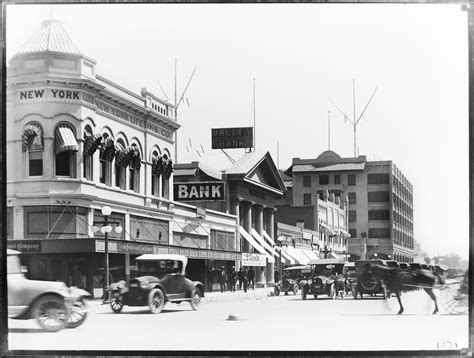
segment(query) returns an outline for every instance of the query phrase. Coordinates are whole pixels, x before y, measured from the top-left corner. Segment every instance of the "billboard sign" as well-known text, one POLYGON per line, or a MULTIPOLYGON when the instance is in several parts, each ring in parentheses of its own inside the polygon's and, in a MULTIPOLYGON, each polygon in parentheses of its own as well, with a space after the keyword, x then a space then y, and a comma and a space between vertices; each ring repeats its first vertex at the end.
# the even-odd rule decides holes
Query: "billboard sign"
POLYGON ((225 183, 222 181, 214 181, 210 182, 194 182, 178 183, 174 183, 174 201, 221 201, 225 200, 225 183))
POLYGON ((243 148, 253 148, 253 127, 237 127, 235 128, 212 128, 212 149, 220 149, 243 148))

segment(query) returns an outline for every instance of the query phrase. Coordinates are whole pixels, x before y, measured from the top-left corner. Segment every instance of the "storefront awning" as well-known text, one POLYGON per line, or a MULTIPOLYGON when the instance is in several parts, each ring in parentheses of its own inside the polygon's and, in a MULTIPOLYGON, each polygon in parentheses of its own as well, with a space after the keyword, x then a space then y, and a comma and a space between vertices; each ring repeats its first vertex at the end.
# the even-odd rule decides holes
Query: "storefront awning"
POLYGON ((260 236, 256 230, 252 228, 251 232, 253 237, 255 238, 258 243, 262 246, 273 256, 279 256, 279 255, 270 245, 266 243, 262 236, 260 236))
POLYGON ((310 260, 307 256, 302 253, 300 249, 297 249, 291 246, 289 246, 286 248, 283 249, 286 250, 286 253, 293 257, 298 264, 306 265, 310 260))
POLYGON ((276 245, 275 242, 265 230, 263 230, 262 233, 263 233, 263 237, 269 242, 272 247, 274 247, 276 245))
POLYGON ((279 248, 282 255, 282 259, 283 258, 291 264, 291 265, 296 264, 296 260, 293 258, 288 254, 281 248, 279 248))
POLYGON ((306 249, 301 249, 301 250, 310 260, 319 259, 319 257, 314 251, 306 249))
POLYGON ((246 240, 259 252, 262 254, 266 255, 269 260, 272 260, 273 258, 261 245, 257 243, 249 233, 241 226, 239 226, 239 232, 242 236, 246 240))
POLYGON ((74 134, 72 130, 69 126, 65 125, 61 125, 56 128, 55 134, 55 152, 56 154, 67 151, 78 151, 79 147, 74 134))

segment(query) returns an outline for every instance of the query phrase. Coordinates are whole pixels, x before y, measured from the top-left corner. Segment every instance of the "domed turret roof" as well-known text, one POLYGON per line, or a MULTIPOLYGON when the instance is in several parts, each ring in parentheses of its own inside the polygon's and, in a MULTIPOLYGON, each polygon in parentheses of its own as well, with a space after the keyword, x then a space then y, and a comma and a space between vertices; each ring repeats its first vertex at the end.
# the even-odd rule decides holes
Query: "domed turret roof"
POLYGON ((72 41, 60 22, 57 20, 50 19, 42 22, 41 28, 32 35, 19 50, 16 55, 40 52, 50 51, 81 55, 80 51, 72 41))

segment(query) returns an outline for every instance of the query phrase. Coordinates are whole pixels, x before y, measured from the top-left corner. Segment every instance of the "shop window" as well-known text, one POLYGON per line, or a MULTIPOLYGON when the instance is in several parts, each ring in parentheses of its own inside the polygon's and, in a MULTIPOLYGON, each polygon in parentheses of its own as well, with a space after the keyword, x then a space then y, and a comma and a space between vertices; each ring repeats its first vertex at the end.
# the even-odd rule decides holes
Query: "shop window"
POLYGON ((164 244, 168 244, 169 240, 169 221, 134 216, 130 216, 130 229, 131 233, 130 235, 132 240, 136 240, 152 242, 156 242, 164 244))
POLYGON ((211 229, 210 234, 210 248, 214 250, 233 251, 237 251, 236 246, 235 233, 233 232, 224 231, 211 229))
POLYGON ((303 178, 303 186, 306 187, 311 187, 311 176, 309 175, 304 175, 303 178))
POLYGON ((340 175, 338 174, 334 176, 334 184, 340 184, 340 175))
POLYGON ((329 183, 329 176, 327 175, 319 175, 319 185, 328 185, 329 183))
POLYGON ((306 193, 304 194, 303 195, 303 204, 306 205, 311 205, 311 195, 310 193, 306 193))
POLYGON ((348 174, 348 185, 352 185, 350 186, 356 185, 356 175, 354 174, 348 174))
POLYGON ((184 247, 198 248, 203 249, 207 249, 208 247, 207 243, 208 239, 207 235, 200 235, 181 232, 173 232, 173 239, 177 246, 184 247))

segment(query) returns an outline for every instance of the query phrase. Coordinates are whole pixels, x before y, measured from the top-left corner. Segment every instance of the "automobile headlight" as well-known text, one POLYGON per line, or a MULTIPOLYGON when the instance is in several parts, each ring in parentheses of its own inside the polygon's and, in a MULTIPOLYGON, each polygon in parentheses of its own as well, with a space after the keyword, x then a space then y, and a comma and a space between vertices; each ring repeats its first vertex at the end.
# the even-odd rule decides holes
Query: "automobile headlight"
POLYGON ((148 282, 144 281, 141 281, 140 283, 140 287, 144 289, 148 287, 148 282))

